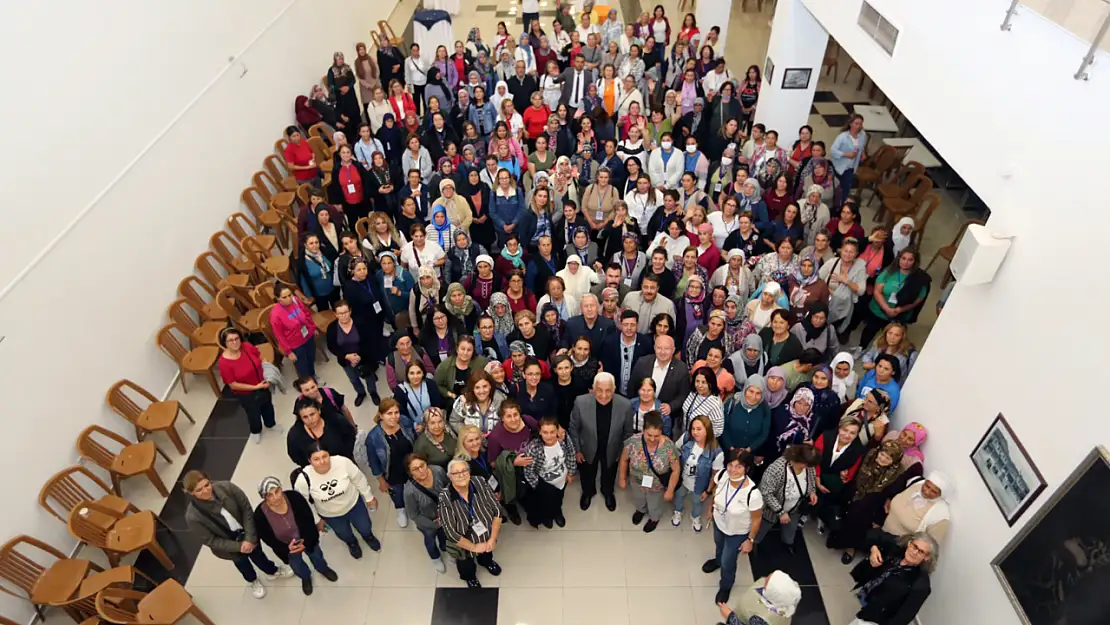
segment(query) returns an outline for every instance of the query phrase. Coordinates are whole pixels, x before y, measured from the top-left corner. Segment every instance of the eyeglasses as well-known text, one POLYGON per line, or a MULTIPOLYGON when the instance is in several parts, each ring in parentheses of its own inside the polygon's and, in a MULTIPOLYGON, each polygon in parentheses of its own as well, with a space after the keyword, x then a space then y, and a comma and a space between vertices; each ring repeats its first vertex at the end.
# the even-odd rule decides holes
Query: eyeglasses
POLYGON ((463 470, 461 471, 453 471, 449 473, 450 476, 455 477, 462 477, 467 476, 470 474, 469 470, 463 470))
POLYGON ((917 542, 911 542, 906 546, 912 551, 919 555, 928 556, 930 552, 928 548, 924 549, 918 546, 917 542))

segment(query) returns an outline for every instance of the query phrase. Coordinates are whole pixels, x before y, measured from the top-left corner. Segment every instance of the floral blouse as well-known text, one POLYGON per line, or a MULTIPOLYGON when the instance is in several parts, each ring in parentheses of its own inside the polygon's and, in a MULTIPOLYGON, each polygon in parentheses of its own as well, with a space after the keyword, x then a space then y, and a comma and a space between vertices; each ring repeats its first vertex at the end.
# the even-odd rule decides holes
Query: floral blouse
MULTIPOLYGON (((634 487, 642 487, 643 476, 649 475, 653 478, 650 492, 663 492, 668 485, 662 483, 658 476, 648 467, 644 451, 643 434, 639 433, 629 438, 625 445, 625 451, 629 454, 630 484, 634 487)), ((651 455, 652 467, 662 476, 672 469, 672 464, 679 461, 679 455, 674 444, 670 439, 664 438, 658 448, 651 455)))

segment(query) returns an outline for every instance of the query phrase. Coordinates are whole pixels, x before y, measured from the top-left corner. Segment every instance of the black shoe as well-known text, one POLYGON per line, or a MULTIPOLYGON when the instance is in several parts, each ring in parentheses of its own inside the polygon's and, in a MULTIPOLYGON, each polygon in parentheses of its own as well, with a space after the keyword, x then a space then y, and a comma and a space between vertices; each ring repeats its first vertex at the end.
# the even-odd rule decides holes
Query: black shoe
POLYGON ((361 547, 357 542, 352 542, 347 544, 350 555, 355 559, 360 559, 363 554, 361 547))
POLYGON ((353 404, 357 407, 361 406, 363 402, 364 402, 366 398, 366 394, 358 394, 355 399, 353 404))
POLYGON ((707 560, 702 566, 701 569, 706 574, 712 573, 720 569, 721 565, 716 558, 707 560))
POLYGON ((477 579, 474 579, 470 580, 466 580, 467 586, 469 588, 480 588, 482 587, 480 583, 477 579))
POLYGON ((536 522, 530 521, 528 521, 529 525, 535 529, 538 529, 540 525, 541 524, 536 522))
POLYGON ((307 596, 313 594, 313 586, 312 582, 311 577, 303 579, 301 584, 303 593, 307 596))
POLYGON ((330 582, 336 582, 338 579, 338 574, 333 570, 329 568, 319 572, 321 575, 330 582))
POLYGON ((485 567, 490 574, 494 576, 499 576, 502 571, 501 567, 495 562, 491 560, 490 564, 485 566, 485 567))
POLYGON ((592 495, 582 494, 580 501, 580 507, 582 511, 588 510, 591 504, 592 495))
POLYGON ((617 502, 615 496, 610 494, 605 496, 605 505, 609 511, 615 511, 617 506, 617 502))
POLYGON ((375 391, 370 393, 370 397, 374 404, 377 406, 381 404, 381 398, 378 393, 375 391))
POLYGON ((515 504, 510 504, 512 505, 507 506, 507 514, 509 519, 513 524, 518 526, 521 525, 522 521, 521 517, 517 508, 515 504))
POLYGON ((644 524, 643 531, 646 533, 650 533, 654 531, 658 525, 658 521, 654 520, 650 520, 644 524))
POLYGON ((376 537, 371 534, 368 538, 364 538, 371 550, 377 552, 381 550, 381 546, 380 542, 376 537))
POLYGON ((854 559, 854 555, 846 552, 842 554, 840 561, 843 565, 848 565, 852 563, 854 559))
POLYGON ((727 603, 730 597, 731 589, 724 588, 717 591, 715 598, 716 603, 727 603))
POLYGON ((791 556, 795 555, 796 551, 795 546, 794 544, 785 544, 784 542, 784 546, 788 554, 792 555, 791 556))
POLYGON ((566 523, 566 518, 562 515, 560 515, 554 519, 554 524, 561 528, 565 527, 566 523))
POLYGON ((632 516, 632 521, 634 525, 638 525, 643 519, 646 516, 646 512, 636 511, 632 516))
POLYGON ((553 521, 551 520, 547 520, 543 522, 543 526, 548 529, 552 529, 553 527, 553 521))

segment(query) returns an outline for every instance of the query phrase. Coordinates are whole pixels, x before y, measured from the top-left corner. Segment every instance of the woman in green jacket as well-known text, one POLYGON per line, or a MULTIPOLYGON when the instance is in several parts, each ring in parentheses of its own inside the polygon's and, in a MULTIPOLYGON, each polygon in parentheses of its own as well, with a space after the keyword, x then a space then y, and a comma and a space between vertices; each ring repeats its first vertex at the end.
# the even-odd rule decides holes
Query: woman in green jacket
POLYGON ((726 413, 724 428, 720 439, 722 448, 726 450, 726 455, 733 449, 744 449, 753 453, 763 445, 769 435, 771 417, 769 408, 763 401, 763 376, 753 373, 746 381, 742 393, 735 394, 731 400, 732 406, 726 413))

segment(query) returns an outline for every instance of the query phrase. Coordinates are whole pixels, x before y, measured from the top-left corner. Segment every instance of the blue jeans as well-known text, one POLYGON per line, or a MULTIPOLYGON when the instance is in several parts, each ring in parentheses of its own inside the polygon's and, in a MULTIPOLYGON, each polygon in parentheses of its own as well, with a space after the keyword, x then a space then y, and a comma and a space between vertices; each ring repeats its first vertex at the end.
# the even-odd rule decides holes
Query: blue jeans
POLYGON ((740 546, 748 539, 748 534, 730 535, 723 533, 712 520, 713 525, 715 548, 715 558, 721 567, 720 590, 731 589, 735 582, 735 577, 740 546))
POLYGON ((700 499, 700 495, 697 495, 687 489, 680 483, 676 490, 673 503, 675 511, 680 513, 684 511, 685 501, 688 495, 691 499, 692 505, 691 517, 700 517, 703 509, 703 503, 700 499))
POLYGON ((424 545, 430 558, 434 560, 441 558, 441 550, 446 550, 446 541, 444 531, 440 528, 433 530, 428 530, 418 526, 418 528, 423 535, 424 545))
POLYGON ((394 506, 398 510, 405 510, 405 504, 403 495, 404 489, 404 484, 398 485, 390 485, 389 492, 390 498, 394 506))
POLYGON ((366 375, 364 384, 359 368, 347 365, 343 365, 343 370, 350 382, 357 396, 362 396, 366 395, 368 386, 372 391, 376 391, 377 378, 375 374, 372 370, 366 375))
POLYGON ((346 514, 336 517, 324 517, 325 522, 336 534, 338 538, 349 545, 354 544, 356 540, 352 527, 368 542, 373 537, 372 530, 372 524, 366 504, 363 498, 359 496, 358 501, 346 514))
POLYGON ((311 572, 305 561, 305 555, 311 561, 312 567, 319 572, 329 571, 330 568, 319 545, 317 545, 314 550, 310 551, 306 550, 300 553, 293 554, 289 554, 289 564, 296 576, 304 580, 311 578, 311 572))
POLYGON ((256 545, 253 551, 248 554, 241 554, 232 561, 243 577, 248 583, 252 583, 257 580, 257 575, 255 569, 255 565, 267 575, 275 575, 278 571, 278 567, 263 551, 261 545, 256 545))
POLYGON ((315 338, 314 336, 301 345, 292 350, 297 359, 294 364, 298 377, 315 376, 315 357, 316 347, 315 338))
POLYGON ((848 169, 838 175, 841 188, 841 201, 847 198, 854 184, 854 168, 848 169))

